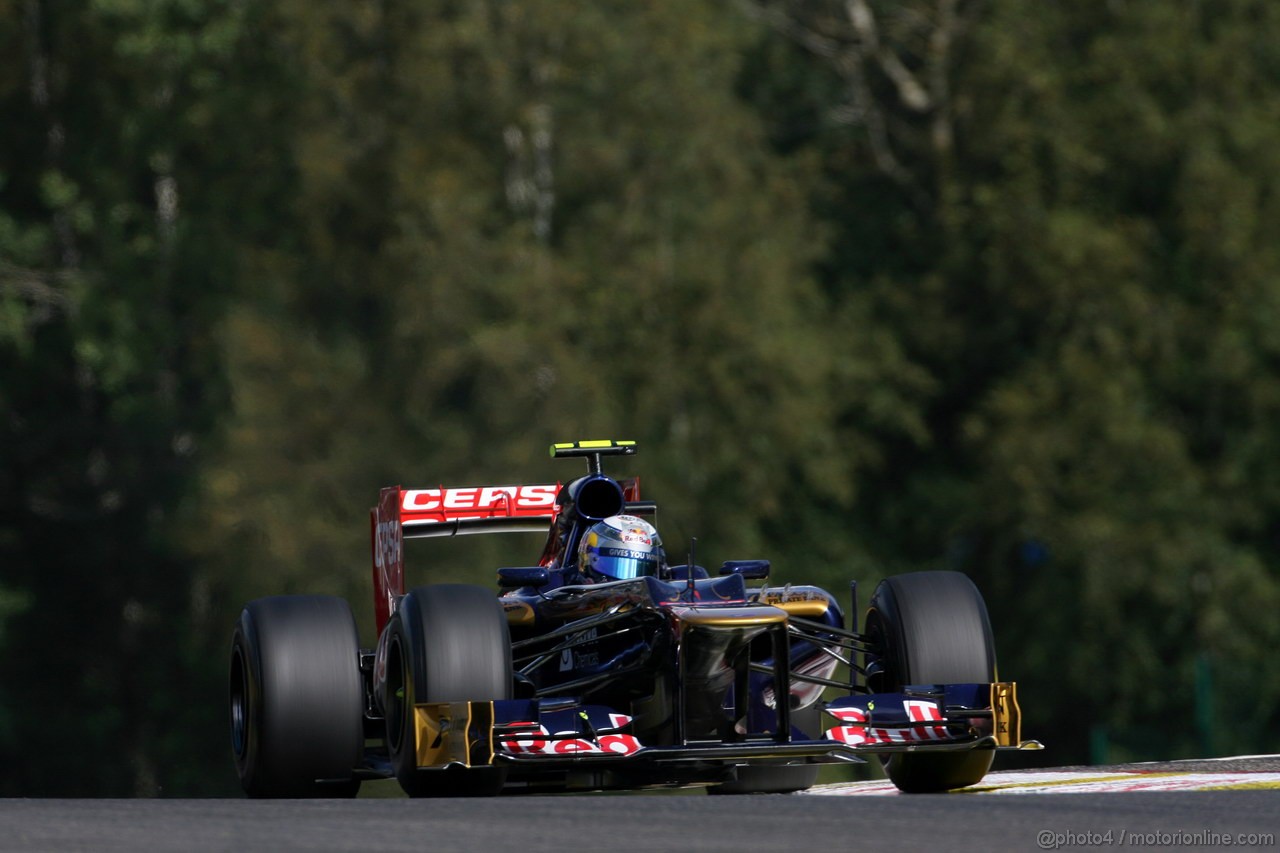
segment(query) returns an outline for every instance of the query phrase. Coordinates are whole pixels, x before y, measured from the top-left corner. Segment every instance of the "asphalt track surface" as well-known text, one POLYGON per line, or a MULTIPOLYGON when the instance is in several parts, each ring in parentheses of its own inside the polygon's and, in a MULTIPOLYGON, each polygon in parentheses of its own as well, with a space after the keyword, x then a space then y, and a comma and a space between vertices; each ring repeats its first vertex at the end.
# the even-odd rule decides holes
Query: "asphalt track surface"
MULTIPOLYGON (((925 796, 811 796, 758 795, 733 797, 621 795, 518 796, 479 800, 362 799, 345 801, 149 800, 0 800, 0 851, 441 851, 601 851, 850 851, 857 850, 1010 851, 1137 849, 1166 850, 1280 849, 1280 789, 1143 793, 1137 792, 1039 794, 1007 796, 957 793, 925 796)), ((1141 772, 1224 770, 1258 772, 1277 769, 1275 760, 1223 765, 1144 765, 1141 772)))

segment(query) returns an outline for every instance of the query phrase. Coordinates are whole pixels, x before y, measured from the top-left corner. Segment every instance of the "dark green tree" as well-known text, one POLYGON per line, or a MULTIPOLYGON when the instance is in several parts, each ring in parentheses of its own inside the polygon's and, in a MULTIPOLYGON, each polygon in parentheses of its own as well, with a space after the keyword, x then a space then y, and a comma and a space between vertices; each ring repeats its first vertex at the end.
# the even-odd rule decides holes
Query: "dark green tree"
POLYGON ((37 1, 0 6, 0 36, 10 57, 0 86, 0 406, 0 599, 4 652, 0 668, 0 751, 11 770, 0 787, 7 794, 132 794, 229 789, 209 772, 211 739, 190 736, 219 720, 222 662, 211 657, 199 631, 211 608, 177 532, 180 503, 189 492, 211 430, 227 398, 214 331, 226 301, 236 292, 234 238, 253 229, 237 212, 262 203, 273 178, 250 174, 251 159, 266 152, 253 91, 252 12, 235 3, 54 3, 37 1))
POLYGON ((931 2, 899 4, 855 1, 748 3, 747 11, 785 38, 768 41, 754 59, 752 95, 768 115, 809 121, 807 134, 776 124, 774 137, 783 149, 820 154, 832 181, 814 190, 812 203, 839 238, 824 265, 824 280, 839 302, 860 308, 923 377, 922 430, 891 448, 857 524, 884 567, 895 569, 945 565, 969 571, 988 592, 997 620, 1005 675, 1022 679, 1030 708, 1063 762, 1089 758, 1089 735, 1118 734, 1115 757, 1274 748, 1268 729, 1280 702, 1265 663, 1276 630, 1260 615, 1277 596, 1271 462, 1267 458, 1274 345, 1270 333, 1277 254, 1264 235, 1274 228, 1275 125, 1264 118, 1277 102, 1276 12, 1266 3, 1140 5, 931 2), (1222 690, 1249 690, 1251 719, 1213 737, 1196 720, 1194 689, 1211 672, 1222 690))
MULTIPOLYGON (((604 435, 641 440, 644 493, 662 500, 669 541, 680 551, 694 534, 713 544, 709 559, 768 553, 790 562, 761 532, 771 519, 792 517, 802 500, 847 500, 851 479, 831 426, 834 413, 825 389, 839 371, 857 372, 857 365, 833 361, 824 323, 826 306, 805 268, 820 243, 804 210, 804 165, 784 168, 770 153, 758 120, 734 93, 739 54, 757 28, 714 4, 564 3, 528 8, 501 3, 386 8, 378 14, 299 7, 278 34, 295 64, 316 70, 296 115, 297 209, 289 226, 300 242, 259 258, 271 298, 253 304, 229 325, 237 405, 225 454, 207 483, 210 555, 233 553, 258 594, 289 588, 348 589, 364 619, 369 558, 362 520, 379 486, 568 478, 580 472, 543 460, 552 440, 604 435), (242 551, 211 531, 247 531, 242 551), (269 326, 288 344, 268 343, 269 326)), ((492 564, 482 555, 433 565, 429 580, 447 569, 485 584, 492 564)), ((796 573, 809 569, 811 554, 793 550, 796 573)))

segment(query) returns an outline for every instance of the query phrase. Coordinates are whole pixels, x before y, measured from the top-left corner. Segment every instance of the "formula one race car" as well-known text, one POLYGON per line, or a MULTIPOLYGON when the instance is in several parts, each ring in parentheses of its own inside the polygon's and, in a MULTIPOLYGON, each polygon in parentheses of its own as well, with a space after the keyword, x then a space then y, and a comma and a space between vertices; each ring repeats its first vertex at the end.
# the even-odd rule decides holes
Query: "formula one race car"
POLYGON ((231 735, 236 766, 245 792, 254 797, 354 796, 363 780, 395 778, 410 796, 491 795, 503 792, 702 786, 712 793, 791 792, 813 785, 820 765, 880 757, 898 789, 930 793, 971 785, 985 777, 996 750, 1040 747, 1022 739, 1015 684, 996 681, 992 635, 984 602, 966 575, 927 571, 887 578, 875 589, 862 627, 847 625, 836 597, 814 586, 768 586, 768 560, 727 561, 713 576, 695 562, 669 566, 652 522, 657 506, 640 499, 637 479, 614 479, 602 473, 602 458, 635 454, 635 442, 585 441, 552 446, 552 456, 586 458, 590 472, 568 484, 383 490, 371 516, 376 648, 362 650, 348 602, 329 596, 278 596, 247 604, 233 635, 230 676, 231 735), (537 565, 497 569, 500 595, 478 585, 436 584, 405 590, 403 540, 499 531, 541 531, 547 538, 537 565))

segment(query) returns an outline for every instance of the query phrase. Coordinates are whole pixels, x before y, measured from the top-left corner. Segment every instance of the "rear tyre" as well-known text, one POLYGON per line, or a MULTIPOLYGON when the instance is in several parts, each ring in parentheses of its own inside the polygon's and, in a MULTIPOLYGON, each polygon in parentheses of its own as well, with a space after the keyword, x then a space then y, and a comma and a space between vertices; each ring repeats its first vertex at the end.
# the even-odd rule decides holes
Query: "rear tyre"
MULTIPOLYGON (((880 690, 895 691, 908 684, 987 683, 995 680, 996 662, 991 628, 983 597, 966 575, 942 571, 905 574, 882 580, 873 595, 866 620, 866 634, 878 653, 872 656, 872 664, 880 666, 880 690)), ((988 773, 994 757, 993 749, 977 749, 963 752, 923 754, 896 753, 885 761, 889 778, 900 790, 910 793, 938 792, 976 784, 988 773)))
POLYGON ((415 588, 403 598, 388 628, 387 676, 385 701, 388 747, 396 778, 409 796, 491 796, 500 793, 506 778, 506 768, 489 767, 418 770, 413 708, 416 703, 508 700, 512 697, 513 685, 510 638, 507 620, 495 595, 481 586, 445 584, 415 588))
POLYGON ((233 636, 229 680, 232 749, 242 786, 250 798, 353 797, 361 785, 353 771, 362 763, 364 694, 360 678, 358 633, 347 601, 331 596, 278 596, 251 601, 243 610, 233 636))

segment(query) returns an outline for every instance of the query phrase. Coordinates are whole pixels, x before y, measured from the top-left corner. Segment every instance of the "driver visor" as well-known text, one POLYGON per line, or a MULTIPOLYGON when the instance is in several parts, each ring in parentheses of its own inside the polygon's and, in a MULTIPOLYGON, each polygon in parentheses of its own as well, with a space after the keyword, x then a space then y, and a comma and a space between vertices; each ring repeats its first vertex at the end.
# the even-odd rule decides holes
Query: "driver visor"
POLYGON ((593 567, 598 572, 618 580, 657 575, 657 556, 652 552, 613 548, 600 548, 593 567))

